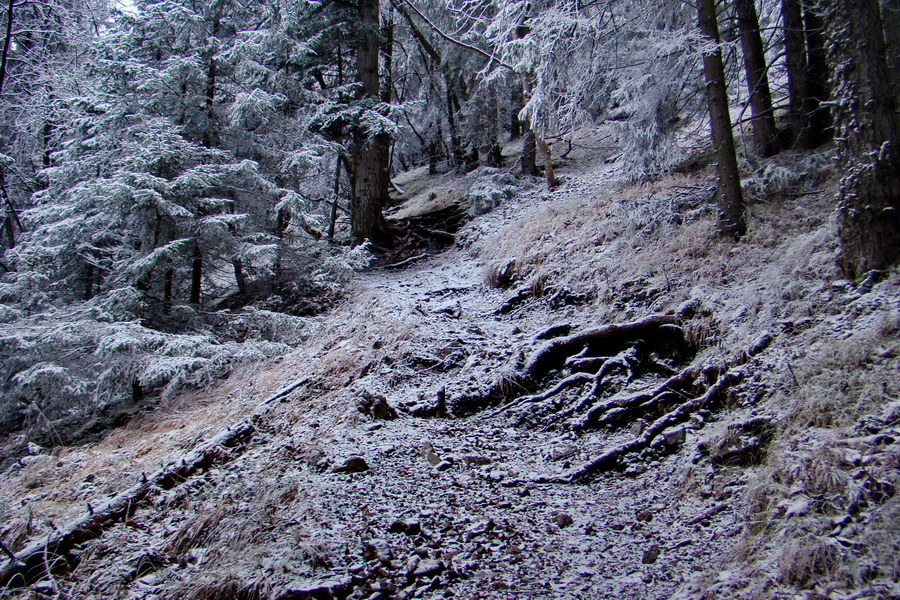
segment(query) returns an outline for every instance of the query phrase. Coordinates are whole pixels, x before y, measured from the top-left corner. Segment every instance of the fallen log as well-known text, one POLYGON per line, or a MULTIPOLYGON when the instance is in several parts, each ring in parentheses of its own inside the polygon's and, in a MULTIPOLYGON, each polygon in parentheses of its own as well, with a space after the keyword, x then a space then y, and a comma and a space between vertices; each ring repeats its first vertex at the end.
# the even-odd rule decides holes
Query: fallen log
POLYGON ((128 519, 150 492, 156 489, 167 490, 173 488, 195 474, 233 458, 233 453, 228 452, 245 446, 253 436, 263 415, 269 405, 283 399, 306 383, 309 379, 301 379, 287 386, 260 403, 252 415, 229 427, 201 445, 185 457, 172 462, 150 475, 142 474, 141 479, 137 484, 98 505, 88 504, 88 514, 60 529, 31 543, 14 554, 0 569, 0 587, 11 587, 24 586, 45 576, 51 562, 55 569, 70 565, 71 552, 76 545, 100 536, 105 529, 117 522, 128 519))

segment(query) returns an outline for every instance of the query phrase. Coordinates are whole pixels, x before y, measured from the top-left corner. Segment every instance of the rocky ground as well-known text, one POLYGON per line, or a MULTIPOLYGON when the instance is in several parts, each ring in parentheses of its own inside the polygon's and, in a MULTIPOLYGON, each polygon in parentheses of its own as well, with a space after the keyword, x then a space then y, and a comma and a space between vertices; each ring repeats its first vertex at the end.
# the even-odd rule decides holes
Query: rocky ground
POLYGON ((899 358, 900 278, 895 271, 860 282, 841 281, 834 272, 828 160, 800 156, 791 169, 813 173, 767 190, 765 177, 751 213, 751 236, 739 245, 715 241, 708 174, 671 175, 651 185, 623 186, 602 158, 586 151, 560 170, 565 182, 551 194, 536 182, 462 228, 452 250, 404 266, 361 274, 347 302, 324 317, 312 337, 292 355, 136 421, 91 447, 40 450, 3 474, 4 542, 28 567, 3 566, 9 598, 565 598, 900 598, 897 483, 900 464, 899 358), (110 505, 122 507, 85 535, 62 539, 75 519, 91 524, 110 505), (609 325, 639 324, 634 333, 614 334, 609 325))

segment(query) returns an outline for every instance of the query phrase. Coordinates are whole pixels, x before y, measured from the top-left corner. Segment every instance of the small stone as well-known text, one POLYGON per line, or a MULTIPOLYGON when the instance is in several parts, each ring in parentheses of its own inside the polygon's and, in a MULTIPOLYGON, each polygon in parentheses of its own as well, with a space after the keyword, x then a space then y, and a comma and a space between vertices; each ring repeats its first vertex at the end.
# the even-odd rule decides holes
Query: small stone
POLYGON ((340 465, 333 468, 333 472, 338 473, 358 473, 367 471, 370 468, 366 461, 361 457, 355 456, 347 459, 340 465))
POLYGON ((420 557, 414 554, 407 559, 404 568, 404 574, 407 576, 411 576, 415 571, 421 561, 420 557))
POLYGON ((494 529, 496 523, 491 519, 480 521, 466 529, 465 536, 466 541, 470 541, 477 537, 494 529))
POLYGON ((480 466, 487 465, 491 463, 490 459, 484 456, 476 455, 463 456, 463 460, 467 466, 480 466))
POLYGON ((443 460, 434 466, 435 470, 440 472, 449 470, 452 466, 452 462, 447 460, 443 460))
POLYGON ((636 517, 638 521, 648 522, 652 521, 653 517, 653 513, 645 508, 637 513, 636 517))
POLYGON ((441 462, 441 458, 437 455, 432 444, 429 442, 425 442, 419 450, 419 454, 425 458, 432 466, 435 466, 441 462))
POLYGON ((443 562, 439 560, 429 559, 423 559, 425 560, 420 560, 412 574, 412 576, 416 578, 427 577, 432 577, 438 575, 443 571, 445 567, 443 562))
POLYGON ((418 520, 410 519, 406 520, 398 519, 392 523, 389 529, 390 532, 395 533, 404 533, 411 536, 419 534, 421 531, 421 525, 418 520))
POLYGON ((276 600, 296 600, 308 598, 326 598, 345 597, 352 584, 352 579, 348 577, 343 578, 339 578, 319 580, 313 579, 303 579, 297 580, 289 584, 275 595, 276 600))
POLYGON ((663 435, 666 445, 670 447, 676 447, 682 445, 686 439, 686 427, 682 426, 666 430, 663 435))
POLYGON ((372 539, 363 542, 363 558, 368 561, 376 560, 382 562, 387 562, 391 560, 393 555, 390 547, 387 541, 383 539, 372 539))
POLYGON ((365 391, 363 391, 357 405, 360 412, 370 415, 373 419, 380 420, 392 420, 397 418, 397 413, 384 396, 379 394, 375 394, 365 391))
POLYGON ((45 450, 43 447, 33 442, 28 442, 27 447, 29 454, 34 455, 42 454, 45 450))
POLYGON ((554 517, 554 521, 558 527, 562 528, 570 525, 574 522, 573 518, 569 515, 565 513, 559 512, 554 517))
POLYGON ((656 544, 652 544, 649 549, 646 550, 643 555, 642 562, 644 564, 652 564, 656 562, 659 556, 660 550, 659 546, 656 544))

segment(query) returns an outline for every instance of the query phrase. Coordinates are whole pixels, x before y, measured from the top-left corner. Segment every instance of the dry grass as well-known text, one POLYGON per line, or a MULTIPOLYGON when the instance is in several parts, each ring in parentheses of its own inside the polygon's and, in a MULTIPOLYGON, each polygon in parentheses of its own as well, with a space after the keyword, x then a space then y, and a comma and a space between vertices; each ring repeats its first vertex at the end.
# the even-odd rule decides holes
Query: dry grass
POLYGON ((833 577, 841 564, 841 555, 834 544, 812 536, 807 536, 801 539, 789 540, 783 547, 778 560, 778 577, 780 582, 800 588, 808 586, 816 578, 829 579, 833 577))

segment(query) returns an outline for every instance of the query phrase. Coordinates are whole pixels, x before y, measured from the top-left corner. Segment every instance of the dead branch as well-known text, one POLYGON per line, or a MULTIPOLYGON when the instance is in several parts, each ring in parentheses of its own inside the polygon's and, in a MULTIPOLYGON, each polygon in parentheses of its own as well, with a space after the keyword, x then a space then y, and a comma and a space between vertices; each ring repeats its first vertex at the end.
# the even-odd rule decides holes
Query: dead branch
POLYGON ((45 554, 51 554, 65 559, 76 545, 98 536, 113 523, 128 518, 143 499, 154 489, 171 489, 192 475, 221 461, 228 456, 227 450, 245 444, 257 429, 251 419, 247 419, 216 436, 195 450, 185 458, 171 463, 127 490, 118 494, 103 504, 93 507, 93 511, 78 520, 31 544, 19 552, 17 561, 10 561, 0 568, 0 585, 25 584, 45 576, 45 554))
POLYGON ((398 269, 402 268, 419 261, 430 257, 430 254, 426 253, 421 254, 396 263, 385 265, 384 269, 398 269))
POLYGON ((47 536, 31 543, 0 568, 0 586, 22 586, 46 576, 47 555, 58 557, 52 564, 61 568, 71 563, 68 558, 75 545, 100 536, 106 528, 115 523, 129 518, 149 493, 155 489, 167 490, 175 487, 197 473, 233 458, 234 454, 244 448, 252 437, 269 405, 284 398, 309 382, 308 378, 303 378, 280 390, 259 404, 254 414, 229 427, 198 447, 186 457, 171 462, 151 475, 142 474, 140 482, 99 505, 88 504, 88 514, 47 536))

